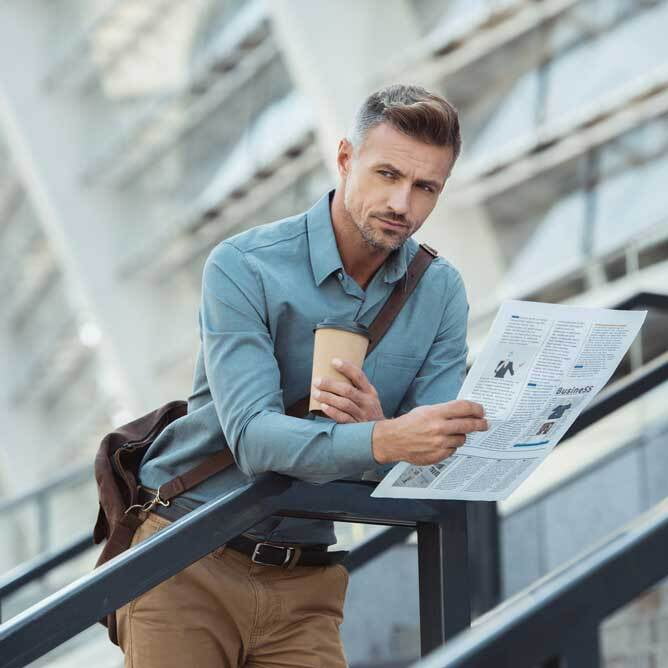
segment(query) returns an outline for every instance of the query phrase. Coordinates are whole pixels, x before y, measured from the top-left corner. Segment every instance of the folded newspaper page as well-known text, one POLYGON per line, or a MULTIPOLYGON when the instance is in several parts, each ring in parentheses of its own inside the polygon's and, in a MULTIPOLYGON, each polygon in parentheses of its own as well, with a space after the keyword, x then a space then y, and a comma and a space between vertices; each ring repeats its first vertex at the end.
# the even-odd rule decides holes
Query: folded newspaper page
POLYGON ((470 399, 483 405, 489 427, 488 431, 468 433, 466 441, 454 454, 441 462, 430 466, 417 466, 402 462, 393 467, 371 494, 376 497, 497 501, 507 498, 540 464, 563 436, 577 417, 608 381, 637 335, 648 312, 587 308, 512 300, 502 304, 494 320, 485 345, 469 372, 458 395, 458 399, 470 399))

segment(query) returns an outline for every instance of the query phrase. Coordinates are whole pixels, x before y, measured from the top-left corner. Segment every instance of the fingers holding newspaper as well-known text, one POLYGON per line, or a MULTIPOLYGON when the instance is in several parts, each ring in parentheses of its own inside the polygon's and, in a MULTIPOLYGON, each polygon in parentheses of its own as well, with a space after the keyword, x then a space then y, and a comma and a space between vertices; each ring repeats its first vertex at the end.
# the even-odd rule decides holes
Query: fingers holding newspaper
POLYGON ((399 417, 375 422, 372 438, 372 450, 374 458, 379 464, 385 464, 402 461, 421 466, 437 463, 451 456, 466 441, 466 434, 476 431, 484 431, 488 429, 487 421, 484 417, 484 410, 482 405, 476 402, 465 400, 454 400, 449 402, 420 406, 399 417))

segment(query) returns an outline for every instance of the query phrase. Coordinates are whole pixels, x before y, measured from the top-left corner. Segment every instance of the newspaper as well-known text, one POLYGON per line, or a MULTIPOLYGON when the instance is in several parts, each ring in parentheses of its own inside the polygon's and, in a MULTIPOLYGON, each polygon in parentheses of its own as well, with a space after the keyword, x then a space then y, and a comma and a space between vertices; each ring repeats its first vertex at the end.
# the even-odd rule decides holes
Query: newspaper
POLYGON ((619 364, 639 331, 647 312, 587 308, 511 300, 502 304, 493 323, 485 345, 462 385, 458 398, 473 400, 483 405, 489 427, 487 431, 468 434, 465 444, 444 461, 428 466, 417 466, 402 462, 393 467, 371 494, 376 497, 473 500, 495 501, 507 498, 540 464, 560 440, 577 417, 603 387, 619 364))

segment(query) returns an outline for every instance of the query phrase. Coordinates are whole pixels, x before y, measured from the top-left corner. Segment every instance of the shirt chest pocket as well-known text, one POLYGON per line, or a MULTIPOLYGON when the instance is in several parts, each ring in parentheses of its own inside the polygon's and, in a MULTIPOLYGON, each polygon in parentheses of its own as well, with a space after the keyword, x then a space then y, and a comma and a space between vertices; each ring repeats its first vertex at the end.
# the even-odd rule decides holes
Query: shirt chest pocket
POLYGON ((421 357, 405 354, 383 352, 379 354, 374 365, 372 383, 378 392, 385 417, 390 418, 394 416, 404 395, 415 377, 423 361, 421 357))

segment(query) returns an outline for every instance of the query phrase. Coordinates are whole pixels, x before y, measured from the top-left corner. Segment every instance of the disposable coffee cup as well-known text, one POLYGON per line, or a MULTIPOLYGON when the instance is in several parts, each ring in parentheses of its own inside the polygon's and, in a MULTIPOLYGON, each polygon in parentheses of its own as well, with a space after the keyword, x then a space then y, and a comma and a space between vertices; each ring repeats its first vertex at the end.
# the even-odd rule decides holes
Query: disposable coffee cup
MULTIPOLYGON (((362 367, 367 351, 370 339, 370 333, 367 327, 355 321, 332 318, 327 318, 314 327, 314 348, 311 385, 316 377, 339 380, 350 384, 350 380, 331 364, 331 360, 336 357, 362 367)), ((308 410, 317 415, 325 415, 320 406, 320 402, 311 395, 308 410)))

